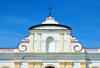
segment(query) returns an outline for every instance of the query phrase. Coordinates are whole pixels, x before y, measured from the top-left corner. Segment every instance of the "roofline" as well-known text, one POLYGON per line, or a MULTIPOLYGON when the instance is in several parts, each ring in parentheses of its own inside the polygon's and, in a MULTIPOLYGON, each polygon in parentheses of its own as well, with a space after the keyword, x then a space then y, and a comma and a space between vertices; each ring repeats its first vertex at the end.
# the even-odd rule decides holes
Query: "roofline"
POLYGON ((37 27, 42 26, 59 26, 67 28, 70 30, 72 30, 72 28, 68 26, 59 24, 38 24, 40 25, 35 25, 30 27, 29 30, 33 30, 31 29, 37 27))

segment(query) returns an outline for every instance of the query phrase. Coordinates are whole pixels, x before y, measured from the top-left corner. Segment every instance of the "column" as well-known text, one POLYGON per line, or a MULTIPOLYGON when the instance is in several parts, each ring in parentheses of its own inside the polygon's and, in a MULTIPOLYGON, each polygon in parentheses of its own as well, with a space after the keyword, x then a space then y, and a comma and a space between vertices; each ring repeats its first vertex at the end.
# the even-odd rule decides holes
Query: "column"
POLYGON ((71 37, 70 33, 67 33, 67 52, 71 52, 71 37))
POLYGON ((34 68, 34 65, 32 61, 28 61, 28 68, 34 68))
POLYGON ((65 62, 59 62, 59 68, 65 68, 65 62))
POLYGON ((20 68, 20 61, 17 61, 13 64, 15 64, 15 68, 20 68))
POLYGON ((64 35, 63 37, 64 33, 60 33, 60 51, 63 52, 64 50, 64 43, 63 45, 64 41, 64 35))
POLYGON ((41 62, 35 62, 35 68, 41 68, 41 62))
POLYGON ((71 61, 67 62, 66 61, 67 67, 68 68, 72 68, 72 63, 74 62, 69 62, 71 61))
POLYGON ((37 51, 40 52, 41 50, 41 33, 37 33, 37 51))
POLYGON ((80 68, 86 68, 86 61, 82 61, 84 62, 80 62, 80 68))
POLYGON ((34 48, 34 33, 30 33, 30 41, 29 46, 30 44, 29 48, 29 52, 33 52, 34 48))

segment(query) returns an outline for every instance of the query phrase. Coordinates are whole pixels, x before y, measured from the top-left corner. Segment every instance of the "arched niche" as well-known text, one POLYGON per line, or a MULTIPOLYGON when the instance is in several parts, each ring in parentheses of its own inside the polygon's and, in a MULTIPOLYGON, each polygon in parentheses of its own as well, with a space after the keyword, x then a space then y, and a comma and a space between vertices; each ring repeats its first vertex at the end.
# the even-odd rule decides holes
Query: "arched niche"
POLYGON ((52 36, 48 36, 46 39, 46 52, 55 52, 55 40, 52 36))

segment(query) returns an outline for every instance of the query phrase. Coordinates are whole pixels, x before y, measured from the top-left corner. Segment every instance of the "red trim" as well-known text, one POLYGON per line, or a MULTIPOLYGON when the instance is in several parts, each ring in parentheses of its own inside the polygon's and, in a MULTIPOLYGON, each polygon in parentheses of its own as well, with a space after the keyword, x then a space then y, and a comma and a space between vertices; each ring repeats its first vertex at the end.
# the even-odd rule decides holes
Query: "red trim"
POLYGON ((25 50, 20 50, 18 46, 18 49, 20 52, 25 52, 27 49, 26 45, 21 45, 21 47, 25 47, 25 50))
POLYGON ((67 28, 70 30, 72 30, 71 27, 65 25, 57 24, 38 24, 40 25, 35 25, 30 27, 29 30, 33 30, 31 29, 37 27, 42 26, 59 26, 67 28))
POLYGON ((33 29, 36 30, 69 30, 67 29, 33 29))
POLYGON ((71 41, 71 43, 80 43, 77 41, 71 41))
POLYGON ((99 60, 100 62, 100 59, 0 59, 1 60, 99 60))
POLYGON ((75 38, 74 41, 75 39, 76 41, 76 37, 74 36, 72 36, 72 38, 75 38))
POLYGON ((79 45, 75 45, 74 48, 74 51, 77 52, 81 52, 83 48, 82 44, 80 42, 76 41, 75 42, 76 38, 77 37, 71 35, 73 39, 74 38, 75 38, 74 41, 71 41, 71 43, 77 43, 81 44, 81 49, 80 50, 76 50, 75 48, 80 46, 79 45))
POLYGON ((25 38, 28 38, 30 34, 29 32, 29 35, 24 37, 24 41, 25 40, 27 40, 25 38))
POLYGON ((0 48, 1 49, 17 49, 17 47, 15 48, 0 48))
POLYGON ((21 43, 29 43, 31 41, 21 41, 21 43))
POLYGON ((24 37, 25 38, 23 39, 28 41, 20 41, 22 42, 18 43, 18 46, 15 48, 0 48, 1 49, 17 49, 21 52, 25 52, 27 50, 27 46, 25 45, 21 45, 21 47, 25 47, 25 50, 23 51, 19 49, 19 46, 21 43, 29 43, 29 39, 25 39, 26 38, 28 38, 30 34, 29 35, 24 37))
POLYGON ((76 50, 75 48, 80 46, 76 45, 74 47, 74 51, 77 52, 81 52, 83 48, 81 44, 81 49, 80 50, 76 50))
POLYGON ((82 47, 85 49, 100 49, 100 47, 82 47))
MULTIPOLYGON (((85 49, 100 49, 100 47, 82 47, 85 49)), ((70 42, 73 43, 78 43, 78 41, 73 41, 70 42)), ((72 38, 75 38, 75 39, 73 40, 77 40, 76 39, 75 35, 74 37, 73 35, 72 38)), ((82 45, 82 44, 81 43, 81 45, 82 45)), ((77 45, 76 46, 77 48, 77 45)))
POLYGON ((76 37, 71 35, 73 39, 74 37, 75 39, 72 40, 76 40, 76 38, 76 37))

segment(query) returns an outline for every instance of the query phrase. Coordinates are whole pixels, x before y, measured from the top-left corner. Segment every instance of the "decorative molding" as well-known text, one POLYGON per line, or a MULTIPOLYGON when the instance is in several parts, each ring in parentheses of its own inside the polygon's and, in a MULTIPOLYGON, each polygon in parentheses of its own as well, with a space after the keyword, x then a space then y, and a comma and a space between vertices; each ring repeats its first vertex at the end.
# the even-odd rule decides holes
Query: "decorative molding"
POLYGON ((75 52, 81 52, 83 49, 83 47, 81 43, 79 42, 78 41, 75 36, 73 36, 71 35, 72 38, 70 43, 79 43, 81 45, 74 45, 73 49, 74 49, 75 52), (79 50, 75 49, 77 48, 81 48, 79 50), (73 38, 74 38, 74 39, 73 40, 73 38))
POLYGON ((26 49, 22 50, 20 49, 18 45, 18 50, 21 52, 25 52, 27 50, 27 46, 25 45, 19 45, 23 48, 24 47, 26 49))
POLYGON ((77 52, 81 52, 83 48, 81 44, 81 49, 80 50, 76 50, 76 47, 79 47, 79 45, 75 45, 74 47, 74 51, 77 52))

